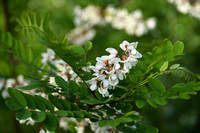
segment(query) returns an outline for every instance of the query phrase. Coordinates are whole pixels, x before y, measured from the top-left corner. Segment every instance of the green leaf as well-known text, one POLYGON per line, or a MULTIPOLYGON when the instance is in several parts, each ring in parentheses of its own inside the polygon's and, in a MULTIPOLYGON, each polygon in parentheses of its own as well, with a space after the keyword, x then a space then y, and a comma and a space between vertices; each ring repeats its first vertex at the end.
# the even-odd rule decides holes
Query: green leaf
POLYGON ((18 89, 25 90, 30 90, 34 89, 38 87, 43 87, 43 85, 39 83, 30 83, 29 85, 21 87, 18 87, 18 89))
POLYGON ((85 50, 88 51, 92 48, 92 43, 90 42, 86 42, 84 46, 85 50))
POLYGON ((175 41, 174 48, 174 56, 181 55, 182 55, 184 48, 184 44, 182 42, 178 41, 176 43, 175 41))
POLYGON ((73 111, 74 117, 77 118, 83 118, 84 116, 84 114, 82 112, 78 111, 73 111))
POLYGON ((66 99, 59 99, 59 100, 63 106, 64 110, 71 110, 71 106, 69 101, 66 99))
MULTIPOLYGON (((83 115, 84 113, 84 118, 96 118, 96 117, 91 114, 90 113, 86 111, 82 111, 83 115)), ((97 119, 98 119, 99 118, 97 118, 97 119)))
POLYGON ((12 88, 8 88, 8 92, 12 99, 24 108, 28 105, 27 104, 26 100, 22 94, 21 93, 21 92, 16 89, 12 88))
POLYGON ((184 83, 181 83, 177 84, 173 86, 166 91, 164 95, 166 97, 170 97, 176 95, 183 87, 184 89, 185 84, 184 83))
POLYGON ((67 90, 67 83, 62 77, 58 76, 56 76, 55 79, 56 84, 61 88, 67 90))
POLYGON ((37 122, 41 122, 45 120, 46 116, 45 112, 41 111, 42 112, 36 111, 32 111, 32 115, 31 118, 35 121, 37 122))
POLYGON ((125 113, 129 112, 132 108, 132 105, 130 103, 126 103, 128 104, 124 104, 126 105, 122 108, 122 112, 125 113))
POLYGON ((143 108, 144 107, 146 103, 145 100, 136 100, 135 102, 137 107, 139 108, 143 108))
POLYGON ((29 18, 26 12, 23 12, 22 14, 24 19, 27 25, 28 23, 29 25, 29 18))
POLYGON ((60 109, 58 110, 63 110, 63 106, 60 102, 59 99, 58 99, 55 97, 51 95, 49 95, 48 98, 52 104, 56 106, 56 108, 60 109))
POLYGON ((40 100, 34 96, 35 97, 32 97, 36 105, 36 108, 39 110, 45 111, 46 109, 46 107, 44 103, 42 102, 40 102, 40 100))
POLYGON ((73 46, 69 46, 68 50, 69 48, 69 52, 70 51, 76 55, 84 55, 85 53, 85 49, 84 51, 83 47, 76 45, 71 45, 73 46))
POLYGON ((80 110, 78 105, 74 103, 71 102, 70 104, 71 106, 71 110, 74 111, 79 111, 80 110))
POLYGON ((30 115, 33 114, 29 111, 25 109, 21 109, 21 110, 16 111, 15 115, 18 120, 24 120, 32 116, 30 115))
POLYGON ((9 33, 7 33, 6 36, 6 41, 5 41, 9 47, 12 47, 13 43, 13 39, 11 34, 9 33))
POLYGON ((68 113, 68 117, 74 117, 74 113, 71 111, 65 111, 68 113))
POLYGON ((187 94, 189 93, 180 93, 179 98, 181 99, 185 99, 186 100, 190 99, 191 96, 187 94))
POLYGON ((31 49, 29 48, 27 49, 26 50, 26 59, 28 63, 31 63, 33 59, 33 54, 31 49))
POLYGON ((23 93, 23 95, 27 102, 27 106, 31 109, 36 109, 36 105, 33 99, 33 96, 23 93))
POLYGON ((124 115, 126 117, 131 115, 135 113, 137 111, 131 111, 127 113, 124 115))
POLYGON ((54 107, 51 102, 50 102, 46 99, 38 95, 35 95, 35 99, 36 98, 43 103, 45 103, 43 104, 47 107, 45 108, 51 111, 54 111, 54 107))
POLYGON ((116 112, 114 109, 108 108, 108 110, 106 112, 107 115, 110 116, 114 116, 116 112))
POLYGON ((160 105, 164 105, 167 104, 167 101, 165 97, 161 97, 156 94, 152 94, 151 97, 154 102, 160 105))
POLYGON ((163 45, 161 45, 161 50, 164 57, 165 57, 165 61, 172 61, 174 56, 173 49, 174 51, 172 43, 168 40, 165 40, 163 45))
POLYGON ((145 127, 145 133, 158 133, 158 129, 152 126, 149 126, 145 127))
POLYGON ((111 127, 115 127, 119 125, 121 123, 119 121, 115 120, 101 120, 103 121, 99 121, 99 125, 100 127, 104 127, 108 125, 113 126, 111 127))
POLYGON ((45 128, 49 131, 54 132, 56 130, 57 124, 57 120, 55 116, 51 113, 47 112, 46 114, 46 118, 43 123, 45 128))
POLYGON ((22 108, 24 108, 13 100, 9 99, 5 101, 5 104, 10 108, 8 109, 14 110, 18 110, 22 108))
POLYGON ((171 66, 170 69, 172 70, 177 68, 181 65, 179 64, 175 64, 171 66))
POLYGON ((49 14, 46 14, 46 15, 43 21, 43 30, 47 32, 49 31, 49 14))
POLYGON ((68 83, 69 91, 73 93, 75 96, 78 92, 79 94, 79 88, 76 82, 72 80, 71 79, 68 83))
POLYGON ((165 61, 161 67, 160 68, 161 73, 162 72, 166 70, 168 67, 168 63, 169 65, 168 61, 165 61))
POLYGON ((153 78, 155 79, 150 80, 148 84, 149 84, 153 91, 159 95, 161 95, 166 91, 165 87, 162 83, 158 78, 153 78))
POLYGON ((116 119, 120 122, 125 123, 132 122, 134 120, 132 118, 126 117, 123 117, 116 119))
POLYGON ((57 110, 59 111, 55 111, 54 113, 59 116, 63 117, 68 116, 68 112, 63 110, 57 110))
POLYGON ((143 86, 139 86, 136 90, 142 98, 147 99, 148 97, 148 90, 145 85, 141 85, 143 86))
POLYGON ((124 100, 120 100, 122 101, 117 102, 115 107, 117 110, 121 110, 125 105, 126 104, 124 100))
POLYGON ((34 25, 34 16, 33 12, 29 11, 29 17, 32 25, 34 25))
POLYGON ((41 17, 40 13, 37 13, 36 16, 37 26, 40 27, 41 25, 41 17))
POLYGON ((148 98, 147 100, 150 105, 155 108, 157 108, 157 104, 151 99, 153 98, 148 98))
POLYGON ((135 121, 139 121, 142 120, 143 117, 139 115, 131 114, 133 115, 131 115, 128 117, 135 121))

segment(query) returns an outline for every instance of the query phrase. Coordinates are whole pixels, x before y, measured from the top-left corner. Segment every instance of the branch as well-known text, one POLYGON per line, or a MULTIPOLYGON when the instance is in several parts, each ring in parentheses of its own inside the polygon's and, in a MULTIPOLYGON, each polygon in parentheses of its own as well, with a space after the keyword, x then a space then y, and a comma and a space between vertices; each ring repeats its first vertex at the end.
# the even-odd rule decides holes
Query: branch
POLYGON ((2 0, 3 12, 4 12, 5 22, 5 30, 6 32, 10 32, 10 25, 9 21, 10 17, 10 14, 8 10, 8 0, 2 0))

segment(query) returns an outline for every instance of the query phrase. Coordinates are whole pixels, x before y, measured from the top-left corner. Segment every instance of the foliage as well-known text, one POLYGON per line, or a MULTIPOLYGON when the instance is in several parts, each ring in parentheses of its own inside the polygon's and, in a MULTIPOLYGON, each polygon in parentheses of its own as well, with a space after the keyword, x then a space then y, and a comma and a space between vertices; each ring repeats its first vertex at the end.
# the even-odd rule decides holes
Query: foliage
POLYGON ((66 62, 80 78, 82 82, 77 83, 71 79, 68 83, 60 76, 55 74, 53 70, 53 66, 49 65, 50 70, 41 67, 35 60, 32 54, 32 50, 27 48, 22 42, 16 39, 9 33, 1 32, 0 40, 3 50, 10 52, 20 61, 26 64, 31 68, 39 70, 37 79, 30 78, 31 83, 28 85, 23 87, 9 88, 8 91, 10 98, 5 102, 9 109, 16 111, 15 115, 18 120, 24 120, 30 117, 35 121, 43 124, 44 127, 49 131, 55 131, 57 127, 57 119, 60 117, 70 117, 78 119, 87 118, 94 122, 98 122, 100 127, 110 126, 120 131, 125 132, 133 131, 133 129, 129 127, 135 125, 138 132, 150 132, 154 133, 159 132, 157 128, 150 126, 145 127, 141 124, 142 116, 135 113, 135 104, 140 110, 147 103, 156 109, 158 105, 166 105, 169 99, 189 99, 191 95, 196 95, 200 88, 199 75, 190 71, 176 63, 183 55, 184 45, 182 42, 178 41, 173 44, 167 39, 161 42, 150 51, 143 53, 143 58, 139 60, 136 66, 132 68, 126 79, 120 82, 112 93, 112 97, 102 97, 98 91, 91 91, 87 82, 87 81, 93 77, 92 73, 82 70, 82 68, 90 66, 91 62, 87 58, 87 52, 92 49, 92 42, 87 42, 83 47, 80 46, 69 44, 68 40, 64 37, 61 38, 57 36, 49 26, 49 16, 48 14, 43 18, 37 13, 29 12, 23 12, 22 18, 15 20, 19 23, 17 30, 21 32, 26 36, 32 37, 38 40, 38 42, 52 49, 56 54, 56 56, 66 62), (183 77, 189 82, 185 83, 178 83, 167 89, 164 84, 161 82, 160 77, 166 74, 173 74, 178 77, 183 77), (25 90, 31 90, 41 88, 48 97, 47 99, 39 95, 33 96, 22 91, 25 90), (42 75, 46 75, 54 77, 56 85, 52 85, 48 80, 41 79, 42 75), (105 118, 103 113, 107 113, 105 118), (55 92, 60 95, 54 95, 55 92))

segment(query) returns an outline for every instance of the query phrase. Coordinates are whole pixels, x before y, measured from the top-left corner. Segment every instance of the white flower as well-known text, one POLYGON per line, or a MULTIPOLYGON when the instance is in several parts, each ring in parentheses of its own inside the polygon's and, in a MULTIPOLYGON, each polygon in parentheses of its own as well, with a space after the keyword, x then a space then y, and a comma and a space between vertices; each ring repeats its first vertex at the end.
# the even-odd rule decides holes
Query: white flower
POLYGON ((14 79, 7 79, 6 82, 5 88, 14 87, 15 83, 16 85, 16 80, 14 79))
POLYGON ((116 14, 116 16, 113 20, 112 23, 112 27, 116 28, 117 29, 124 29, 125 25, 124 23, 125 23, 128 16, 128 11, 125 9, 121 10, 118 10, 116 14))
POLYGON ((41 133, 52 133, 54 132, 50 132, 47 130, 42 129, 38 132, 41 133))
POLYGON ((132 50, 137 48, 138 42, 134 42, 130 43, 128 41, 124 41, 120 44, 120 48, 125 51, 127 52, 131 52, 132 50))
POLYGON ((16 83, 15 87, 19 87, 28 85, 27 81, 24 79, 23 75, 19 75, 17 78, 17 85, 16 83))
POLYGON ((143 23, 138 23, 137 27, 136 28, 135 35, 139 37, 145 34, 147 31, 146 25, 143 23))
POLYGON ((1 80, 0 78, 0 90, 3 88, 4 84, 4 80, 1 80))
POLYGON ((168 0, 168 2, 174 4, 179 12, 184 13, 182 14, 187 14, 191 15, 196 18, 199 19, 200 19, 200 1, 198 0, 197 0, 191 4, 190 0, 168 0))
POLYGON ((113 65, 113 69, 116 70, 118 70, 120 67, 120 63, 119 65, 120 59, 121 58, 114 58, 110 60, 109 59, 109 64, 112 64, 113 65))
POLYGON ((48 61, 52 61, 55 57, 55 54, 53 50, 48 48, 46 53, 42 53, 42 62, 41 60, 42 64, 47 64, 48 61))
POLYGON ((136 11, 132 12, 132 14, 131 14, 134 19, 138 19, 138 20, 143 18, 143 14, 142 14, 141 10, 137 9, 139 10, 134 10, 136 11))
POLYGON ((103 68, 108 65, 108 61, 110 57, 108 56, 101 56, 101 58, 99 57, 96 58, 97 64, 96 62, 96 66, 97 70, 99 70, 103 68))
POLYGON ((113 94, 109 95, 109 93, 108 89, 115 89, 115 87, 119 82, 119 80, 123 80, 127 76, 124 74, 128 73, 131 68, 136 65, 138 61, 137 58, 141 58, 143 56, 136 50, 138 43, 136 42, 130 43, 126 41, 124 41, 120 44, 120 48, 125 52, 122 52, 122 60, 121 60, 117 50, 113 48, 108 48, 105 50, 111 54, 108 56, 104 55, 106 56, 97 57, 96 60, 97 62, 95 66, 90 66, 89 68, 93 70, 95 73, 93 74, 95 77, 88 81, 87 82, 89 85, 90 83, 90 89, 93 91, 97 89, 98 88, 99 93, 103 95, 101 96, 107 96, 111 97, 112 95, 113 94), (120 64, 121 62, 122 66, 120 64), (122 67, 123 65, 123 69, 122 67))
POLYGON ((30 125, 29 124, 33 126, 35 123, 35 121, 30 117, 24 120, 19 120, 19 123, 23 124, 26 123, 26 125, 30 125))
POLYGON ((146 20, 146 24, 148 29, 154 29, 156 26, 156 19, 152 17, 146 20))
POLYGON ((117 72, 116 70, 116 74, 119 79, 119 80, 123 80, 125 76, 125 79, 126 77, 125 73, 126 75, 126 71, 122 70, 118 70, 117 72))
POLYGON ((117 10, 111 6, 108 6, 105 10, 105 12, 104 17, 106 22, 108 23, 112 22, 117 12, 117 10))
POLYGON ((191 6, 189 2, 186 0, 176 0, 175 2, 177 6, 178 11, 179 11, 184 14, 186 14, 191 10, 191 6))
POLYGON ((110 53, 109 58, 110 59, 115 58, 113 57, 117 57, 115 56, 119 53, 118 52, 116 49, 112 48, 107 48, 106 51, 110 53))
POLYGON ((8 90, 5 88, 2 92, 2 96, 5 100, 6 99, 9 97, 8 90))
POLYGON ((90 25, 91 26, 93 26, 101 23, 101 11, 99 7, 95 6, 89 6, 83 9, 82 10, 80 6, 77 6, 75 9, 74 14, 75 12, 75 24, 79 26, 86 23, 90 25))
POLYGON ((116 86, 119 82, 117 75, 115 73, 111 73, 109 77, 109 84, 113 86, 116 86))
POLYGON ((61 117, 59 120, 59 124, 60 128, 64 129, 64 131, 67 131, 68 127, 68 125, 67 118, 65 117, 61 117))
POLYGON ((104 96, 108 96, 109 94, 107 90, 109 86, 109 81, 105 79, 101 81, 100 86, 98 89, 99 93, 103 95, 104 96))
POLYGON ((86 81, 91 85, 90 88, 92 91, 96 90, 97 86, 97 81, 95 79, 91 79, 93 80, 86 81))
POLYGON ((86 25, 82 25, 77 27, 70 32, 67 36, 67 37, 69 40, 71 42, 77 45, 82 45, 86 42, 91 40, 95 37, 96 33, 96 30, 85 24, 86 25))

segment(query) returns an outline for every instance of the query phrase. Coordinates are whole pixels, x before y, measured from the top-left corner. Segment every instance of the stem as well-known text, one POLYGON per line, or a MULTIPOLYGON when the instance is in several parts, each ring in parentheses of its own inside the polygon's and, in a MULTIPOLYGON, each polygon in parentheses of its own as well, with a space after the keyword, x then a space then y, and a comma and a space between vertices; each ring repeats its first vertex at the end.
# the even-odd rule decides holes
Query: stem
POLYGON ((8 32, 10 31, 10 25, 9 21, 10 17, 10 14, 8 10, 8 0, 2 0, 3 12, 4 12, 5 22, 5 31, 8 32))
MULTIPOLYGON (((96 95, 95 95, 94 91, 90 90, 90 88, 86 82, 84 81, 86 80, 83 80, 81 75, 76 71, 74 71, 81 79, 86 86, 95 98, 97 99, 96 95)), ((72 66, 72 68, 73 68, 73 67, 72 66)))
POLYGON ((12 113, 13 122, 14 126, 14 132, 16 133, 20 133, 19 124, 15 117, 15 112, 14 111, 10 112, 12 113))
MULTIPOLYGON (((6 32, 10 32, 10 24, 9 20, 10 18, 10 14, 8 8, 8 0, 2 0, 2 4, 5 20, 5 30, 6 32)), ((16 133, 20 133, 19 124, 15 117, 15 113, 14 111, 10 112, 12 113, 12 117, 14 126, 14 132, 16 133)), ((10 62, 12 66, 15 66, 17 64, 16 60, 15 60, 13 55, 10 53, 9 52, 10 62)), ((12 70, 11 77, 15 77, 15 72, 13 71, 12 70)), ((11 47, 10 50, 12 50, 11 47)))

